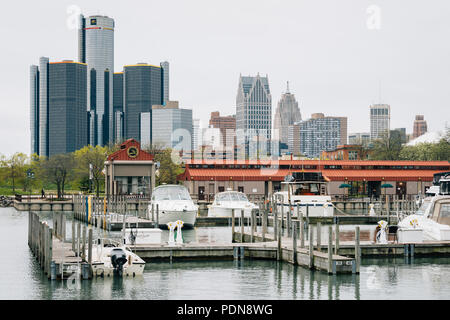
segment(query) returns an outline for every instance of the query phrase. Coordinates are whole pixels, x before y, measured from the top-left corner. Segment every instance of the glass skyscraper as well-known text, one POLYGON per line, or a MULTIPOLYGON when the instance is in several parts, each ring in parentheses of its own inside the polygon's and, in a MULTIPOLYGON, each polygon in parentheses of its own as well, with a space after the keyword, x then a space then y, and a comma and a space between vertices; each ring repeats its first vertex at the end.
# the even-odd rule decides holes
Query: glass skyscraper
POLYGON ((165 61, 161 63, 160 62, 161 69, 162 67, 163 77, 163 105, 165 105, 169 100, 169 62, 165 61))
MULTIPOLYGON (((140 125, 141 113, 152 113, 152 105, 163 105, 163 92, 162 67, 156 66, 143 63, 133 65, 124 66, 123 84, 124 100, 123 110, 124 114, 124 138, 127 139, 133 138, 139 141, 142 141, 140 125)), ((152 141, 152 136, 144 138, 152 141)), ((150 128, 150 134, 154 131, 150 128)))
POLYGON ((108 17, 98 15, 87 17, 80 15, 79 46, 79 61, 87 64, 88 68, 87 75, 87 110, 94 111, 95 116, 90 116, 90 127, 91 127, 89 140, 91 145, 103 145, 113 141, 114 134, 113 133, 114 128, 113 121, 113 97, 112 99, 113 87, 114 57, 114 20, 108 17))
POLYGON ((386 133, 389 134, 390 130, 390 106, 386 104, 375 104, 370 106, 370 132, 371 140, 377 139, 381 137, 382 133, 386 133))
POLYGON ((113 78, 113 113, 114 117, 113 126, 113 142, 119 142, 123 140, 123 77, 124 73, 119 71, 118 73, 114 73, 113 78))
POLYGON ((39 67, 33 64, 30 68, 30 125, 31 147, 31 154, 39 154, 39 108, 39 67))

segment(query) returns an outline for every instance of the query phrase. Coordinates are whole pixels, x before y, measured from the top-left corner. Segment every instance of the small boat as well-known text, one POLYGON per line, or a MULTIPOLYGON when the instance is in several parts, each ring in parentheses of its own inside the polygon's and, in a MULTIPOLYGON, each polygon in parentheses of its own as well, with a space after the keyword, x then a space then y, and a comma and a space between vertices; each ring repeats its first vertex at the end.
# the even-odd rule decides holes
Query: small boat
POLYGON ((326 194, 326 182, 320 172, 293 172, 292 175, 285 176, 285 181, 281 183, 282 190, 274 193, 274 200, 277 204, 278 213, 283 208, 284 212, 287 212, 292 207, 292 216, 297 218, 297 211, 296 207, 298 206, 304 217, 308 216, 313 217, 334 216, 334 209, 331 200, 331 196, 326 194))
POLYGON ((398 232, 405 233, 415 234, 415 237, 410 238, 416 242, 421 242, 422 240, 441 241, 450 241, 450 175, 440 179, 439 193, 434 196, 425 198, 421 206, 416 213, 408 216, 401 220, 398 224, 398 232))
POLYGON ((244 217, 250 217, 253 209, 258 209, 258 206, 250 202, 244 193, 235 191, 227 190, 228 191, 217 193, 215 196, 213 203, 209 206, 208 211, 208 217, 232 217, 232 209, 235 209, 235 217, 241 217, 241 210, 244 210, 244 217))
POLYGON ((168 222, 173 222, 179 220, 183 221, 185 227, 194 227, 198 211, 198 206, 194 204, 186 187, 181 185, 162 185, 154 188, 148 208, 151 217, 152 204, 154 207, 154 211, 158 205, 159 211, 159 226, 167 226, 168 222))
POLYGON ((92 270, 94 276, 137 276, 142 275, 146 264, 144 260, 131 251, 129 247, 124 245, 119 242, 109 239, 98 239, 97 244, 92 247, 92 270))

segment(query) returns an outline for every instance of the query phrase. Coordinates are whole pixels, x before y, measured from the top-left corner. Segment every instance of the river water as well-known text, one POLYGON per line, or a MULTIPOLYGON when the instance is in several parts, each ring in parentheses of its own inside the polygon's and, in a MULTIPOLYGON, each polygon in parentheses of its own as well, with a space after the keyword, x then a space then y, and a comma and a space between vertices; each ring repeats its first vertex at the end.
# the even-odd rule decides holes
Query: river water
MULTIPOLYGON (((448 299, 450 295, 450 258, 418 258, 406 260, 402 258, 378 259, 362 259, 361 275, 342 275, 334 276, 281 262, 256 260, 232 261, 208 261, 183 262, 174 260, 172 264, 168 262, 148 262, 142 277, 120 279, 110 278, 100 278, 72 283, 57 281, 49 281, 40 268, 27 245, 28 212, 19 212, 12 208, 1 208, 0 213, 0 252, 2 261, 0 269, 0 299, 179 299, 184 300, 199 299, 253 299, 257 300, 272 299, 440 299, 448 299)), ((231 242, 231 232, 229 227, 208 227, 184 231, 185 241, 212 242, 231 242)), ((70 213, 68 213, 67 238, 71 238, 70 213)), ((51 213, 40 214, 51 223, 51 213)), ((112 233, 107 236, 118 237, 121 233, 112 233)), ((164 230, 164 239, 169 235, 164 230)))

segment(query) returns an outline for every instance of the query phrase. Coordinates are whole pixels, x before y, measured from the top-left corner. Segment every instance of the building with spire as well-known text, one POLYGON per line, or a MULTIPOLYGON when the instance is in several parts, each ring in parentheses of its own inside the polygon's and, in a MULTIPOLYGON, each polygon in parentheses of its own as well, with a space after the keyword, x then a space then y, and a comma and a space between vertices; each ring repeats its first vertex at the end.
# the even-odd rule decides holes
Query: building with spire
POLYGON ((274 129, 278 130, 279 136, 279 141, 284 144, 288 146, 289 138, 289 126, 292 126, 293 124, 302 120, 300 110, 298 106, 298 103, 295 98, 294 94, 290 93, 289 86, 289 82, 287 82, 287 87, 286 92, 282 94, 280 101, 278 103, 274 119, 274 129))

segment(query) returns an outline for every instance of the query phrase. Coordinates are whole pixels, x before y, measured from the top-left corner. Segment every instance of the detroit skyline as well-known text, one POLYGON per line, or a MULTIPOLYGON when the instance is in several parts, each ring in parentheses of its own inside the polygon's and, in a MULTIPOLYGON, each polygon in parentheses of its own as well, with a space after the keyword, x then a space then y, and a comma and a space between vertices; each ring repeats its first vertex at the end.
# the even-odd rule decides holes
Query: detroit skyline
POLYGON ((0 143, 2 154, 8 155, 18 151, 29 154, 29 66, 42 56, 48 56, 50 61, 77 60, 77 30, 67 27, 71 14, 66 10, 76 4, 84 15, 97 14, 111 16, 116 22, 115 57, 115 71, 121 71, 126 64, 139 62, 156 63, 167 60, 171 65, 170 97, 180 102, 180 106, 193 109, 193 118, 201 118, 203 125, 208 123, 210 112, 218 110, 223 115, 234 114, 239 75, 268 75, 271 89, 273 115, 288 80, 291 91, 297 98, 303 119, 308 119, 315 112, 348 117, 348 132, 367 132, 369 127, 369 104, 386 103, 391 106, 391 129, 403 127, 411 134, 415 114, 424 114, 429 131, 443 130, 450 117, 448 109, 450 73, 450 45, 442 41, 450 29, 446 16, 450 11, 450 5, 442 1, 422 9, 418 2, 399 1, 400 4, 388 4, 381 1, 344 1, 338 5, 328 1, 329 7, 310 3, 284 2, 280 4, 273 1, 247 2, 239 6, 239 13, 230 9, 238 3, 210 3, 202 1, 158 3, 140 4, 139 8, 170 13, 170 20, 154 16, 149 20, 147 10, 131 10, 133 6, 99 1, 92 5, 85 1, 53 3, 46 1, 39 4, 27 3, 25 12, 20 1, 11 5, 10 13, 2 21, 1 35, 8 44, 2 54, 2 102, 4 113, 1 122, 2 137, 0 143), (381 29, 369 30, 366 24, 368 17, 367 8, 376 3, 381 9, 381 29), (10 19, 20 14, 24 23, 16 24, 10 19), (255 50, 262 41, 268 44, 264 50, 255 50))

